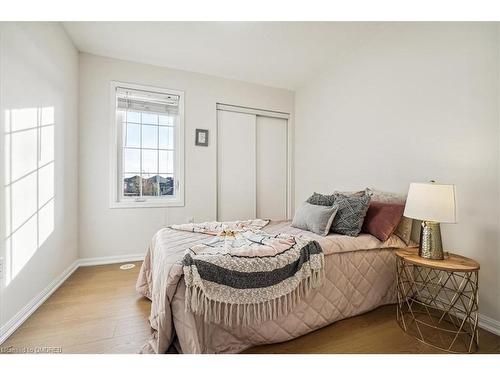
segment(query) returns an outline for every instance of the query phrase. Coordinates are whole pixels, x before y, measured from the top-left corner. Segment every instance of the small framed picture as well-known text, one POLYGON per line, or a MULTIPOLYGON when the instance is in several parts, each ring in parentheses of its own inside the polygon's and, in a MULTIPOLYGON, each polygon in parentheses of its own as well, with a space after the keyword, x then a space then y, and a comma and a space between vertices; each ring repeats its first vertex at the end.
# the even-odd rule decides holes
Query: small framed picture
POLYGON ((208 141, 209 131, 206 129, 196 129, 195 137, 196 135, 195 141, 195 145, 200 146, 208 146, 208 141))

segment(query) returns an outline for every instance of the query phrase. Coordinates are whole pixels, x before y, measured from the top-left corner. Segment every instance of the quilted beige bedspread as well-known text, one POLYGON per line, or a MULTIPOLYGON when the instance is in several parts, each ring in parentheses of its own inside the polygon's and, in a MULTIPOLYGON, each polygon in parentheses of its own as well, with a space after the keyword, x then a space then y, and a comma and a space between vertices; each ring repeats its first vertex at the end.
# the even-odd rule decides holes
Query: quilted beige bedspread
POLYGON ((382 305, 395 302, 395 260, 392 249, 407 246, 397 236, 393 236, 383 243, 369 234, 362 234, 356 238, 334 234, 323 237, 290 226, 290 222, 272 222, 263 229, 270 233, 278 233, 282 232, 306 236, 318 241, 322 247, 325 255, 325 281, 321 287, 314 290, 296 306, 290 314, 279 319, 254 326, 226 326, 219 324, 205 322, 203 318, 185 311, 185 285, 183 279, 181 260, 187 248, 205 241, 210 235, 180 231, 167 228, 160 230, 153 238, 145 257, 136 286, 138 291, 152 301, 150 320, 152 335, 142 349, 143 353, 165 353, 174 343, 177 350, 184 353, 237 353, 253 346, 285 341, 292 339, 342 319, 360 314, 382 305))

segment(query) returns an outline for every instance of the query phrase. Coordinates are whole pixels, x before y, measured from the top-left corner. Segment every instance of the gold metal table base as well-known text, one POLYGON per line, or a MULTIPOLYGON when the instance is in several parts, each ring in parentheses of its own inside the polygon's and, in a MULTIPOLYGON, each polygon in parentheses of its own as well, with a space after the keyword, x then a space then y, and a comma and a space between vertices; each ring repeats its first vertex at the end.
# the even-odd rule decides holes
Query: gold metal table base
POLYGON ((397 320, 403 330, 420 341, 433 347, 452 353, 469 353, 476 352, 479 344, 478 331, 478 271, 460 272, 443 270, 407 263, 403 258, 397 257, 397 320))

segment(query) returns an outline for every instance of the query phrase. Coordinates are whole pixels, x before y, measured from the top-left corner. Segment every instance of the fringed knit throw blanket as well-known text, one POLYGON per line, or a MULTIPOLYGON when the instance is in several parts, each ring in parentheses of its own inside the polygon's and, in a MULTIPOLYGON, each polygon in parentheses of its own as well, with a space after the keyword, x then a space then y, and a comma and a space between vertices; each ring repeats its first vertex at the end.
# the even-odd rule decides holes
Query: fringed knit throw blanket
POLYGON ((319 286, 322 282, 324 265, 324 255, 320 245, 315 241, 286 234, 270 235, 260 229, 269 222, 261 220, 252 220, 243 222, 209 223, 171 226, 175 229, 214 234, 214 239, 188 249, 183 259, 183 269, 186 287, 186 309, 203 316, 206 322, 222 323, 228 325, 241 325, 256 324, 288 314, 310 290, 319 286))

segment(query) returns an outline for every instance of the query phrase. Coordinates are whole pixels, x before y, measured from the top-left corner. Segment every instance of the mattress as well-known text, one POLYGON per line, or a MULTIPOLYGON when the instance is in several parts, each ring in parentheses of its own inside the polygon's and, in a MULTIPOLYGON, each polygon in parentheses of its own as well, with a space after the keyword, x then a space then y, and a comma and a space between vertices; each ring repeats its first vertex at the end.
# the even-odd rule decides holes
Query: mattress
POLYGON ((153 238, 140 271, 137 283, 137 290, 152 301, 150 320, 152 335, 142 349, 143 353, 166 353, 175 342, 177 351, 184 353, 237 353, 253 346, 286 341, 300 336, 342 319, 357 315, 382 305, 396 302, 395 281, 395 264, 394 249, 407 246, 396 235, 383 242, 368 234, 352 237, 334 234, 323 237, 310 232, 291 227, 289 222, 272 222, 263 229, 270 233, 288 233, 299 236, 305 236, 319 242, 325 254, 325 280, 321 287, 314 290, 296 306, 291 313, 283 317, 257 325, 231 326, 205 322, 203 318, 185 310, 185 286, 182 276, 181 260, 187 248, 203 242, 211 236, 205 234, 179 231, 168 228, 160 230, 153 238))

